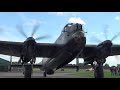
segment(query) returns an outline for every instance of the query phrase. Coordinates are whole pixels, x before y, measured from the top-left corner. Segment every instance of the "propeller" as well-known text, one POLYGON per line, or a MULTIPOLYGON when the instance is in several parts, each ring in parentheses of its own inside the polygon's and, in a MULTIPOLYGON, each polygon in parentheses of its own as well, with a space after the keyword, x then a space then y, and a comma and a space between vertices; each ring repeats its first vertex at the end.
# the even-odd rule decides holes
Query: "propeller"
MULTIPOLYGON (((28 37, 24 31, 24 30, 21 25, 17 25, 16 27, 19 32, 23 37, 28 38, 28 37)), ((31 34, 31 37, 35 37, 34 36, 40 26, 39 24, 38 24, 34 26, 31 34)), ((51 38, 50 37, 49 35, 43 35, 45 36, 40 36, 36 38, 35 39, 35 40, 39 40, 47 38, 51 38)))
POLYGON ((34 26, 33 31, 31 35, 32 38, 36 32, 40 26, 40 24, 39 26, 38 24, 34 26))
POLYGON ((120 34, 120 32, 114 36, 113 37, 111 40, 112 41, 116 39, 120 34))
POLYGON ((49 35, 43 35, 45 36, 41 36, 34 39, 37 40, 48 38, 51 37, 49 35))
MULTIPOLYGON (((34 39, 33 38, 35 34, 40 26, 40 24, 36 24, 33 28, 32 32, 30 37, 28 37, 24 31, 23 27, 21 25, 17 25, 16 27, 18 31, 21 35, 27 39, 28 40, 25 40, 29 42, 30 40, 30 44, 34 47, 33 48, 29 49, 28 47, 28 50, 32 50, 31 49, 33 50, 32 54, 33 56, 32 57, 32 61, 30 60, 31 65, 33 63, 35 63, 36 59, 35 55, 34 57, 35 53, 35 49, 32 49, 36 46, 33 45, 35 45, 33 41, 33 44, 31 44, 31 40, 35 41, 33 40, 39 40, 50 37, 49 35, 40 36, 34 39)), ((18 62, 19 63, 21 63, 21 60, 23 61, 22 63, 25 63, 29 61, 24 61, 24 57, 22 54, 21 54, 20 58, 18 62)), ((24 51, 22 51, 24 55, 25 55, 24 51)), ((27 45, 26 43, 25 45, 27 45)), ((29 56, 28 55, 28 57, 29 57, 29 56)))
POLYGON ((101 40, 94 36, 92 36, 90 40, 92 40, 92 42, 95 41, 93 42, 101 43, 102 41, 101 40))
MULTIPOLYGON (((108 30, 109 26, 107 24, 104 29, 104 34, 103 34, 105 38, 105 40, 108 40, 108 30)), ((104 40, 101 40, 96 37, 92 36, 91 39, 93 41, 99 43, 100 43, 104 40)), ((114 41, 119 35, 120 37, 120 32, 119 32, 111 38, 110 41, 114 41)))
POLYGON ((22 26, 18 25, 16 27, 19 32, 20 32, 20 34, 26 38, 28 38, 23 29, 22 26))
MULTIPOLYGON (((104 34, 103 34, 106 40, 108 40, 108 32, 109 26, 107 24, 104 29, 104 34)), ((101 43, 103 41, 101 40, 96 37, 92 37, 92 39, 94 42, 101 43)), ((120 32, 117 33, 117 34, 113 36, 110 40, 111 42, 115 40, 119 35, 120 37, 120 32)), ((114 56, 118 61, 120 57, 117 55, 115 56, 114 56)))
POLYGON ((104 29, 104 34, 106 41, 108 38, 108 32, 109 26, 107 24, 104 29))

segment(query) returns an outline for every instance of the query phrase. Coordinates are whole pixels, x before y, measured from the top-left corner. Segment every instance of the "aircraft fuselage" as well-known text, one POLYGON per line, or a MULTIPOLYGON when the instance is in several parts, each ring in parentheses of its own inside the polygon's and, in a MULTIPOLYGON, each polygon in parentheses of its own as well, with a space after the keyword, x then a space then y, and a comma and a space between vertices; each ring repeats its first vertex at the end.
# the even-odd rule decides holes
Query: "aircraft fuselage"
MULTIPOLYGON (((84 31, 82 30, 74 30, 74 29, 70 31, 64 31, 63 29, 63 31, 56 41, 55 43, 58 44, 62 44, 64 45, 62 49, 57 52, 54 57, 55 58, 44 58, 42 62, 43 66, 42 70, 44 70, 48 73, 46 74, 53 74, 54 71, 62 67, 72 61, 78 54, 78 53, 82 52, 83 48, 84 49, 86 42, 86 38, 84 34, 84 31)), ((76 25, 75 23, 74 25, 76 25)), ((80 25, 79 23, 78 25, 80 25)))

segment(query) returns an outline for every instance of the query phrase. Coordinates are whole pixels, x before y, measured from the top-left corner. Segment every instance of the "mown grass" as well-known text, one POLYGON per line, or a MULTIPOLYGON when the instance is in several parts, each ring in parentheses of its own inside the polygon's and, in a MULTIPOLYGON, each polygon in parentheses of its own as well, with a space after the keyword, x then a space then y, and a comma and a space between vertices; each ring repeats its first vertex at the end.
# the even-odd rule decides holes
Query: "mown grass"
MULTIPOLYGON (((79 76, 85 78, 83 77, 88 78, 94 78, 94 71, 86 71, 85 69, 81 69, 77 72, 76 73, 76 69, 73 69, 65 68, 64 71, 60 71, 62 70, 60 69, 55 72, 64 73, 69 73, 70 75, 79 76)), ((120 76, 112 76, 110 70, 105 70, 104 68, 104 78, 120 78, 120 76)), ((34 69, 34 72, 41 72, 40 69, 34 69)))
MULTIPOLYGON (((83 77, 94 78, 94 71, 86 71, 85 69, 81 69, 77 72, 76 73, 76 69, 65 69, 64 72, 68 72, 72 74, 71 75, 79 76, 83 77)), ((115 76, 111 75, 111 74, 110 70, 104 70, 104 78, 120 78, 120 76, 115 76)))

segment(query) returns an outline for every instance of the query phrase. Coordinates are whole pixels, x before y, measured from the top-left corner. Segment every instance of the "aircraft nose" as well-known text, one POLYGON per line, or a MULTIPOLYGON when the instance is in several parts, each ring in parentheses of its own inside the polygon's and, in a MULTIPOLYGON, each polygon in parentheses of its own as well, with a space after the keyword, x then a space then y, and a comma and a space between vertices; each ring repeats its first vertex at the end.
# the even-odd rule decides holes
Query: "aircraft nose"
POLYGON ((81 41, 86 41, 86 37, 81 37, 81 41))
POLYGON ((76 39, 81 39, 83 42, 86 38, 84 32, 78 32, 76 33, 72 36, 76 39))
POLYGON ((78 36, 74 37, 75 41, 81 43, 85 43, 86 41, 86 37, 84 36, 78 36))

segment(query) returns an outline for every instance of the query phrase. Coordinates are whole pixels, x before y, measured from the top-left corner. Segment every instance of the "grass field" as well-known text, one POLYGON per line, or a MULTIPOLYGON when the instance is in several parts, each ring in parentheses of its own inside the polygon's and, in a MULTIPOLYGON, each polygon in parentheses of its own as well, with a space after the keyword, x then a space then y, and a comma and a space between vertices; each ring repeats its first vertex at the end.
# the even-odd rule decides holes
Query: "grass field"
MULTIPOLYGON (((64 72, 70 72, 72 76, 73 75, 84 77, 87 77, 94 78, 94 71, 86 71, 85 69, 81 69, 77 72, 76 73, 76 69, 65 69, 64 72)), ((110 70, 104 70, 104 78, 120 78, 120 76, 112 76, 110 72, 110 70)))
MULTIPOLYGON (((60 69, 55 72, 64 73, 70 73, 70 75, 81 76, 79 77, 84 77, 87 78, 85 77, 90 78, 94 78, 94 71, 86 71, 85 69, 81 69, 77 72, 76 73, 76 69, 71 69, 65 68, 64 71, 60 71, 62 70, 60 69)), ((120 76, 113 76, 111 75, 110 70, 108 70, 104 69, 104 78, 120 78, 120 76)), ((40 72, 40 69, 34 69, 34 72, 40 72)))

